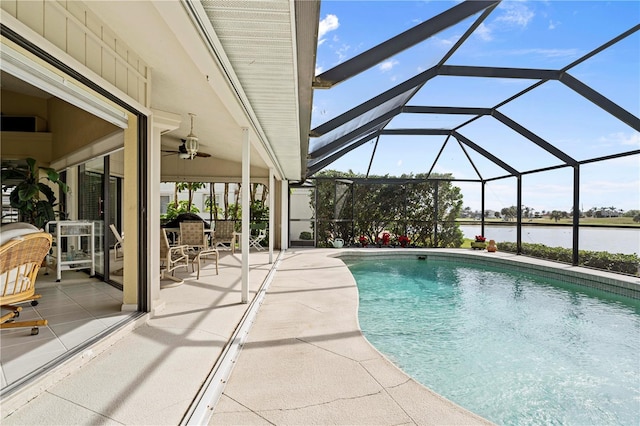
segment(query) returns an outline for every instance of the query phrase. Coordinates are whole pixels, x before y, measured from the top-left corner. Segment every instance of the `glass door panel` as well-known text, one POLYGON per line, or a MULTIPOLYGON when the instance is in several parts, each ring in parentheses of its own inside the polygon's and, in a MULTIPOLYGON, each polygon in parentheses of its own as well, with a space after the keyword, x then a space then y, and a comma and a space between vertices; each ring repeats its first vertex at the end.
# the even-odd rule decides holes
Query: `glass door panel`
POLYGON ((95 222, 95 247, 96 269, 97 274, 104 275, 105 271, 104 246, 104 195, 104 158, 103 157, 89 161, 79 166, 78 187, 79 185, 78 212, 78 220, 89 220, 95 222))

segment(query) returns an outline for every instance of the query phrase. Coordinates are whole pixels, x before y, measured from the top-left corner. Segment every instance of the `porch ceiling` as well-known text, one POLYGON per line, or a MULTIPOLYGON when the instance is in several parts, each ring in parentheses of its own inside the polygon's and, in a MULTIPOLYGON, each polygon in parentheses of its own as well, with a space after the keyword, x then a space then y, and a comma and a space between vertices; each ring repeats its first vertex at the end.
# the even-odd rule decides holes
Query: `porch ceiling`
MULTIPOLYGON (((311 83, 313 78, 319 9, 319 1, 292 2, 285 0, 258 2, 215 0, 214 1, 140 2, 89 1, 86 5, 95 13, 152 68, 151 108, 178 114, 184 118, 179 128, 162 136, 162 147, 175 150, 190 131, 189 113, 196 114, 194 132, 199 138, 201 151, 223 160, 241 161, 242 155, 242 127, 249 127, 252 146, 251 166, 266 168, 272 167, 284 178, 297 180, 305 173, 312 97, 311 83)), ((184 161, 173 155, 168 161, 184 161)), ((201 157, 193 161, 208 161, 201 157)))

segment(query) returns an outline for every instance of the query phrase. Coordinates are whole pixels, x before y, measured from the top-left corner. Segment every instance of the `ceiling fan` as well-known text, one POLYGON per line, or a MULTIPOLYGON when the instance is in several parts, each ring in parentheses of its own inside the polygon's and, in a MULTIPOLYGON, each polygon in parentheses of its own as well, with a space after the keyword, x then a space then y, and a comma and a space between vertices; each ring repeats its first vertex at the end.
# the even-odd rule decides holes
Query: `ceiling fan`
POLYGON ((206 158, 211 157, 211 154, 206 153, 197 151, 194 153, 190 153, 186 145, 187 139, 180 139, 181 143, 177 150, 173 150, 163 149, 161 151, 169 155, 177 154, 181 159, 185 159, 190 160, 196 157, 206 158))
POLYGON ((208 153, 198 152, 199 143, 197 136, 193 132, 193 119, 196 114, 190 113, 189 114, 191 117, 191 128, 190 132, 185 139, 181 139, 182 144, 179 146, 177 151, 173 150, 162 150, 162 152, 173 154, 178 154, 181 159, 193 159, 196 157, 202 157, 204 158, 212 156, 208 153))

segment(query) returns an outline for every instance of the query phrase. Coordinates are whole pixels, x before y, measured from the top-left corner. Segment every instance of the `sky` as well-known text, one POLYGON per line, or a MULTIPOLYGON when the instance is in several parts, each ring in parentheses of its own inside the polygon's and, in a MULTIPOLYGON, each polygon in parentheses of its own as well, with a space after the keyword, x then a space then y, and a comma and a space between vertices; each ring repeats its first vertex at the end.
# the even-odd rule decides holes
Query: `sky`
MULTIPOLYGON (((621 0, 606 1, 504 0, 447 61, 446 65, 486 66, 559 70, 640 23, 640 2, 621 0)), ((640 133, 603 110, 559 81, 549 81, 499 108, 500 112, 578 161, 640 149, 640 133)), ((364 1, 322 0, 316 64, 317 75, 445 11, 460 2, 452 1, 364 1)), ((479 16, 475 15, 327 90, 314 90, 312 129, 435 65, 479 16)), ((441 136, 387 136, 380 137, 370 174, 395 176, 428 172, 451 173, 458 179, 477 179, 478 175, 458 143, 441 136)), ((569 74, 635 116, 640 118, 640 30, 569 70, 569 74)), ((640 209, 640 155, 635 155, 580 166, 580 209, 608 207, 625 210, 640 209)), ((427 83, 406 105, 493 107, 533 84, 534 80, 437 76, 427 83)), ((535 170, 561 164, 560 160, 491 117, 483 117, 461 128, 459 132, 520 171, 535 170)), ((573 169, 568 167, 548 172, 527 174, 522 177, 523 204, 539 211, 572 210, 574 177, 573 169)), ((471 116, 400 114, 386 128, 452 128, 467 121, 471 116)), ((517 204, 515 178, 494 180, 486 184, 486 209, 497 210, 517 204)), ((372 140, 329 165, 327 169, 366 173, 375 144, 372 140)), ((468 148, 467 153, 483 179, 504 176, 507 172, 468 148)), ((464 205, 476 210, 481 208, 479 183, 456 182, 464 194, 464 205)))

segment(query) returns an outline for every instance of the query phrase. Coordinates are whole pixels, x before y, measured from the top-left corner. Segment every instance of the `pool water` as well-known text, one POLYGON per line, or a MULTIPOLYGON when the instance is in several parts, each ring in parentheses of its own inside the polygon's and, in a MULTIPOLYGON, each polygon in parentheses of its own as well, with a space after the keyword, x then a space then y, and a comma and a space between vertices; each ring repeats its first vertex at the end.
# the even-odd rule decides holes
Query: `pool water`
POLYGON ((356 279, 359 291, 359 322, 364 335, 375 347, 414 379, 454 402, 500 425, 640 425, 640 302, 599 291, 495 268, 414 258, 383 260, 347 260, 347 265, 356 279))

